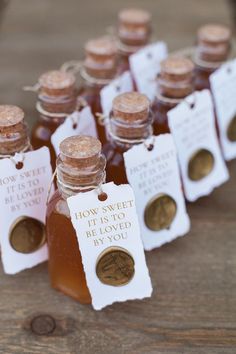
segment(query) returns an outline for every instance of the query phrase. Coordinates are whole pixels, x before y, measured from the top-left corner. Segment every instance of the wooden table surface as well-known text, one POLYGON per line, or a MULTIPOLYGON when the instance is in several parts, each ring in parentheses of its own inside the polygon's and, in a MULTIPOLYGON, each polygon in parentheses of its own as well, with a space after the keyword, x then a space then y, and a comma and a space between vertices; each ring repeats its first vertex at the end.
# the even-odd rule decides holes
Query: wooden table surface
MULTIPOLYGON (((135 301, 112 305, 99 312, 95 312, 90 306, 83 306, 55 291, 50 288, 46 264, 13 276, 4 275, 1 269, 0 276, 0 353, 9 354, 19 353, 54 354, 120 353, 139 354, 163 353, 186 354, 236 354, 236 209, 236 160, 229 164, 231 178, 229 182, 219 188, 210 196, 188 206, 192 224, 191 233, 157 250, 147 253, 147 261, 153 282, 154 290, 152 298, 144 301, 135 301)), ((34 110, 35 96, 21 91, 21 86, 35 83, 39 74, 46 70, 59 67, 62 62, 70 59, 81 58, 83 42, 89 38, 103 33, 103 29, 115 22, 117 10, 127 4, 125 0, 110 2, 103 0, 98 2, 71 0, 26 0, 22 1, 12 0, 1 28, 0 41, 0 103, 16 103, 26 110, 28 123, 32 124, 36 116, 34 110)), ((190 45, 193 41, 196 30, 200 24, 211 21, 230 23, 229 11, 226 0, 145 0, 145 6, 153 13, 154 23, 154 31, 157 37, 168 41, 171 50, 190 45)), ((141 1, 131 1, 132 5, 143 5, 141 1)))

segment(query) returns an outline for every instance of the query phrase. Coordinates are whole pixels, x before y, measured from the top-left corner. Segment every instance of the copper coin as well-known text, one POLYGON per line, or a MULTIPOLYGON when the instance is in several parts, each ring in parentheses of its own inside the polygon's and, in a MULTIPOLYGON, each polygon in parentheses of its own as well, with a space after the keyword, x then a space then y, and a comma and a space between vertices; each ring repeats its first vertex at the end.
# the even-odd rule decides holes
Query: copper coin
POLYGON ((213 154, 209 151, 205 149, 202 149, 193 154, 189 161, 188 168, 188 175, 191 181, 198 181, 209 175, 213 169, 214 165, 214 158, 213 154))
POLYGON ((125 249, 118 247, 110 247, 105 250, 101 254, 98 259, 96 267, 96 272, 97 276, 101 282, 107 285, 116 286, 120 286, 125 285, 130 282, 133 277, 135 272, 134 265, 134 260, 132 256, 125 249))
POLYGON ((16 251, 20 253, 27 254, 32 253, 36 251, 43 246, 46 241, 46 235, 45 228, 44 224, 40 221, 31 217, 24 216, 17 219, 14 223, 11 228, 9 237, 12 248, 16 251))
POLYGON ((229 141, 234 142, 236 142, 236 117, 235 115, 229 124, 227 131, 227 136, 229 140, 229 141))
POLYGON ((168 195, 164 194, 159 194, 161 195, 156 196, 149 201, 145 209, 144 216, 145 223, 148 228, 153 231, 158 231, 166 229, 168 229, 173 221, 175 217, 177 211, 177 207, 176 203, 174 199, 168 195))

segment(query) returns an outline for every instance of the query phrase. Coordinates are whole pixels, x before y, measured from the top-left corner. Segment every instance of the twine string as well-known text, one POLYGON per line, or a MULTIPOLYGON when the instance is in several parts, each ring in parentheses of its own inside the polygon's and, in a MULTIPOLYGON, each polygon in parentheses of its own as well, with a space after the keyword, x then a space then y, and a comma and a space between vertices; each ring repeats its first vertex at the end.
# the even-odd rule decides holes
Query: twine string
POLYGON ((138 144, 143 143, 145 147, 149 150, 151 145, 152 145, 152 149, 153 148, 155 140, 155 136, 153 134, 153 128, 150 124, 149 130, 149 134, 148 138, 130 139, 122 138, 113 133, 111 129, 110 118, 110 117, 105 115, 105 114, 100 113, 96 113, 95 116, 98 117, 98 121, 101 125, 105 126, 109 136, 111 136, 112 139, 121 143, 128 144, 138 144), (153 140, 151 144, 146 142, 151 138, 149 137, 153 137, 153 140))
POLYGON ((62 66, 60 68, 61 71, 66 72, 70 72, 74 74, 76 74, 80 72, 82 65, 83 67, 83 62, 78 60, 71 60, 69 61, 68 61, 62 64, 62 66))
POLYGON ((36 104, 36 110, 41 114, 45 116, 47 116, 51 118, 65 118, 69 116, 73 115, 73 113, 78 112, 80 106, 80 102, 78 100, 77 104, 78 103, 74 112, 68 114, 63 112, 64 113, 59 112, 55 113, 49 112, 44 109, 39 101, 36 104))
POLYGON ((55 177, 57 177, 57 182, 59 186, 63 189, 68 189, 72 191, 73 192, 78 193, 79 191, 88 190, 96 190, 98 195, 102 194, 103 193, 102 184, 105 183, 106 178, 106 174, 104 171, 103 176, 103 177, 101 181, 98 185, 76 186, 72 186, 68 184, 67 184, 60 179, 56 168, 53 173, 49 186, 47 195, 46 204, 48 205, 55 177))
POLYGON ((25 91, 34 92, 38 92, 39 88, 40 90, 40 85, 41 84, 37 83, 31 86, 30 85, 28 86, 23 86, 23 90, 25 91))
POLYGON ((16 167, 18 163, 23 163, 25 159, 25 152, 31 149, 31 145, 29 141, 28 141, 27 145, 19 152, 15 153, 14 156, 13 156, 9 154, 0 154, 0 159, 9 158, 16 167), (16 156, 20 156, 19 157, 16 161, 16 156))

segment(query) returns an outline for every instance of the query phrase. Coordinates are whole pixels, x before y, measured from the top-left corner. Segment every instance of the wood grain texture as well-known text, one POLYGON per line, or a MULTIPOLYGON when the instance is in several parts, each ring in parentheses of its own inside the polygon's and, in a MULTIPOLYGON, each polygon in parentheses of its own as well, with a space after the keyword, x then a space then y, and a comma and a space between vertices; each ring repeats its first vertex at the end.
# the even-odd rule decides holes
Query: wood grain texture
MULTIPOLYGON (((152 299, 116 304, 96 313, 90 306, 83 306, 57 292, 50 288, 46 264, 37 267, 14 276, 6 276, 0 269, 0 353, 9 354, 88 354, 92 353, 105 354, 168 354, 236 354, 236 195, 235 191, 236 179, 236 161, 229 164, 231 180, 208 197, 188 206, 192 222, 191 232, 186 237, 182 237, 160 249, 147 253, 147 261, 153 282, 154 290, 152 299)), ((83 41, 95 35, 102 34, 105 27, 115 22, 117 10, 128 3, 124 0, 109 3, 105 0, 101 0, 96 4, 90 0, 85 2, 74 0, 26 0, 22 1, 12 0, 1 29, 0 40, 0 103, 16 103, 26 110, 28 123, 32 124, 36 117, 34 109, 34 95, 22 92, 21 87, 26 84, 33 84, 42 71, 59 67, 62 62, 69 59, 81 58, 83 41)), ((155 37, 166 39, 173 50, 191 44, 196 30, 200 24, 211 21, 231 22, 226 0, 147 0, 144 5, 153 12, 155 37)), ((131 5, 144 6, 143 0, 130 1, 131 5)))

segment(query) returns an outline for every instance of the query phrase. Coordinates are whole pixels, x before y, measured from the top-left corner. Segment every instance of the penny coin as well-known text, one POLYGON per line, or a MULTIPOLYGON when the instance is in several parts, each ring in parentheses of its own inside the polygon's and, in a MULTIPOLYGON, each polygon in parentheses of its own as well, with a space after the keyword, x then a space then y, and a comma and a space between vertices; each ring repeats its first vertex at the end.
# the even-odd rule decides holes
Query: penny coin
POLYGON ((156 196, 149 201, 145 209, 144 216, 145 223, 148 228, 153 231, 158 231, 166 229, 168 229, 173 221, 175 217, 177 211, 177 207, 176 203, 174 199, 168 195, 164 194, 163 194, 156 196))
POLYGON ((235 115, 229 124, 227 131, 227 136, 229 140, 229 141, 234 142, 236 142, 236 117, 235 115))
POLYGON ((31 217, 27 217, 23 216, 16 220, 11 228, 10 233, 10 243, 13 249, 17 252, 27 254, 32 253, 36 251, 43 246, 46 241, 46 237, 45 228, 44 224, 40 221, 31 217))
POLYGON ((198 151, 190 158, 188 166, 188 175, 191 181, 198 181, 209 175, 213 169, 214 165, 214 158, 213 154, 209 151, 205 149, 202 149, 198 151))
POLYGON ((96 267, 96 272, 97 276, 101 282, 107 285, 116 286, 120 286, 125 285, 130 282, 133 277, 135 272, 134 265, 134 261, 133 257, 129 253, 129 252, 122 248, 118 247, 109 247, 99 256, 96 267))

